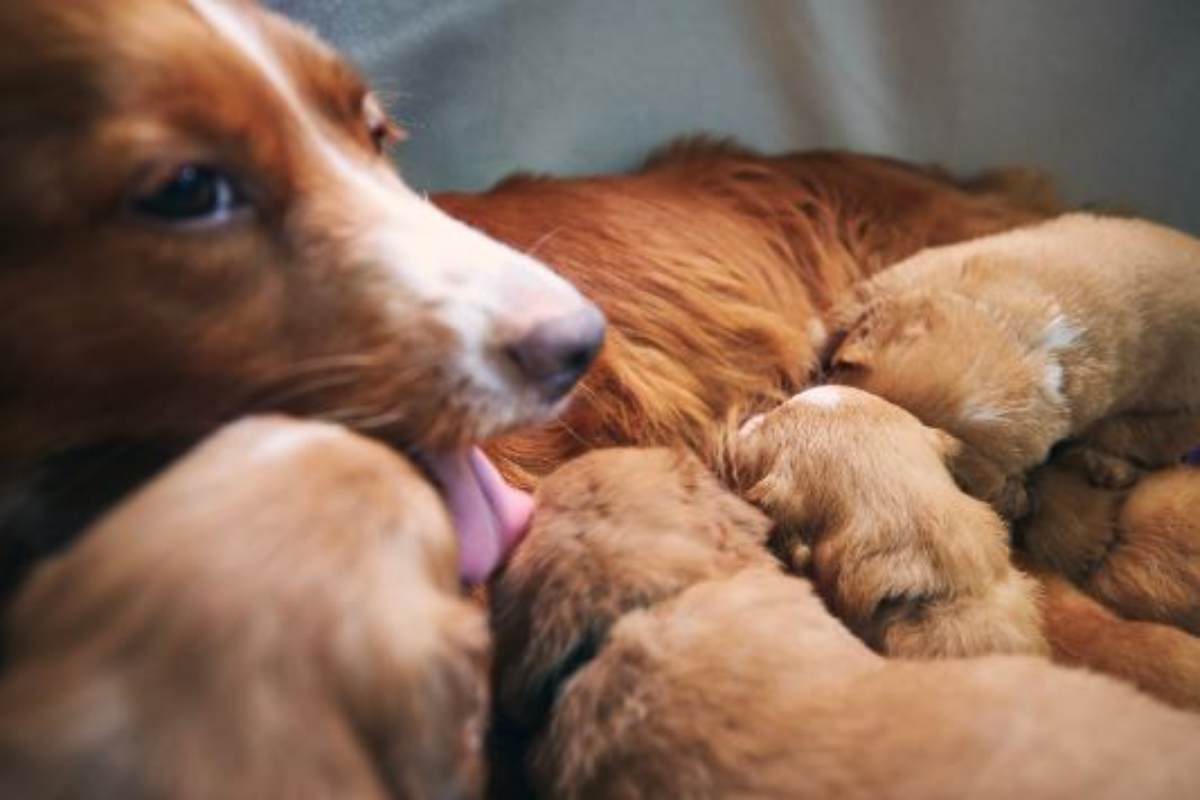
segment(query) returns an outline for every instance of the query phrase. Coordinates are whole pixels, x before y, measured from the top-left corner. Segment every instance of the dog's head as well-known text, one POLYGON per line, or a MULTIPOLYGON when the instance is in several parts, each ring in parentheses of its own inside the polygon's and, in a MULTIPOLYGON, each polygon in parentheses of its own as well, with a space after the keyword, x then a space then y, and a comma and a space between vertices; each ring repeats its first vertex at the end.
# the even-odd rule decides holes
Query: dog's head
POLYGON ((543 481, 538 490, 538 510, 526 541, 492 585, 493 624, 496 637, 499 702, 503 711, 524 724, 536 724, 561 684, 600 648, 610 628, 625 612, 662 601, 701 581, 730 575, 747 566, 774 563, 764 549, 770 521, 719 485, 715 477, 690 453, 665 449, 614 449, 596 451, 565 465, 543 481))
MULTIPOLYGON (((311 34, 246 0, 127 0, 123 2, 31 0, 0 7, 0 172, 0 299, 0 461, 15 462, 94 442, 156 436, 192 439, 240 413, 273 409, 334 420, 444 458, 443 482, 466 474, 467 445, 516 426, 543 421, 560 412, 566 396, 601 346, 605 321, 596 308, 543 265, 447 217, 399 178, 386 151, 400 133, 358 75, 311 34)), ((463 569, 478 578, 495 554, 483 554, 463 569)))
POLYGON ((453 533, 445 508, 418 471, 381 445, 326 424, 255 418, 223 429, 108 516, 77 546, 32 574, 6 618, 6 684, 0 698, 9 725, 0 725, 1 788, 15 796, 218 796, 231 786, 251 796, 368 796, 384 784, 398 797, 474 796, 482 785, 490 648, 482 611, 460 596, 453 533))

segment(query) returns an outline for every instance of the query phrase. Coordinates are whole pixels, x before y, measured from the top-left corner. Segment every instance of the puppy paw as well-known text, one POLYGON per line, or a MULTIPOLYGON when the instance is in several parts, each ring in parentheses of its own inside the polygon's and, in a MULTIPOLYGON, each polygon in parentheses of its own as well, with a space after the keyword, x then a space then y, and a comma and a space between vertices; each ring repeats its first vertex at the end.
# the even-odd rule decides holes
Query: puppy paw
POLYGON ((1017 521, 1027 518, 1034 512, 1036 505, 1034 498, 1022 479, 1012 476, 1008 476, 999 487, 997 494, 989 499, 990 503, 1000 516, 1011 521, 1017 521))
POLYGON ((1144 470, 1126 458, 1086 445, 1080 445, 1065 452, 1061 461, 1082 470, 1092 485, 1098 488, 1116 490, 1129 488, 1135 485, 1144 474, 1144 470))
POLYGON ((1002 517, 1009 520, 1019 520, 1029 515, 1034 508, 1023 476, 1009 473, 998 464, 975 449, 965 445, 948 462, 952 474, 959 487, 965 492, 989 504, 1002 517))
POLYGON ((809 546, 802 542, 798 541, 791 545, 790 550, 787 556, 787 562, 790 571, 796 574, 803 574, 807 572, 812 559, 812 552, 809 546))

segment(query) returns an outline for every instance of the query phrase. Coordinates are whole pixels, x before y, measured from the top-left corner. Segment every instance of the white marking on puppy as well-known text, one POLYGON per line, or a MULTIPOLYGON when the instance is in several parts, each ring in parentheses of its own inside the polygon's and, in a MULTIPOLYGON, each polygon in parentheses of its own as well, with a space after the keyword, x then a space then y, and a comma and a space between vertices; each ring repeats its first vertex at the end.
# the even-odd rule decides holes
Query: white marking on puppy
POLYGON ((975 405, 967 404, 960 413, 962 417, 969 422, 982 425, 991 425, 1004 423, 1006 419, 1005 409, 985 404, 975 405))
POLYGON ((1075 345, 1083 332, 1070 322, 1062 313, 1055 315, 1043 331, 1042 347, 1052 352, 1065 350, 1075 345))
POLYGON ((796 401, 828 409, 837 409, 846 399, 846 395, 841 387, 833 385, 823 385, 805 391, 795 396, 796 401))
POLYGON ((1062 366, 1054 358, 1048 360, 1043 379, 1043 387, 1047 394, 1056 402, 1060 403, 1064 401, 1063 389, 1064 387, 1064 371, 1062 366))

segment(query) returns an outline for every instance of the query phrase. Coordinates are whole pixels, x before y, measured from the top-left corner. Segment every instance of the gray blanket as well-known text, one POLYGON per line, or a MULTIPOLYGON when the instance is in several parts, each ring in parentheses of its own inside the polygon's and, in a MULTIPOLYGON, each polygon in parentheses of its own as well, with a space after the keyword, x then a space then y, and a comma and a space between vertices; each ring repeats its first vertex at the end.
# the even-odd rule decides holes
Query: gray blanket
POLYGON ((1200 6, 1196 0, 273 0, 273 5, 311 23, 367 70, 413 136, 400 155, 404 173, 420 189, 481 188, 516 168, 565 174, 629 168, 651 147, 680 134, 701 131, 733 136, 766 150, 825 147, 849 148, 944 164, 960 172, 998 164, 1040 165, 1057 177, 1069 198, 1132 210, 1200 233, 1200 6))

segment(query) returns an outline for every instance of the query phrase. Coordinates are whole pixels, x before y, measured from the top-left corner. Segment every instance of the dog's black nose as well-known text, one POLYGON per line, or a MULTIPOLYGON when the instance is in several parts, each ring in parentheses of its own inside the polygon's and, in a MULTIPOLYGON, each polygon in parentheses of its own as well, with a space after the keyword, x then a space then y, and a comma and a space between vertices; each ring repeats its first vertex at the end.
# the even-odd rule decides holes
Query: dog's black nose
POLYGON ((540 322, 506 347, 506 352, 524 379, 533 384, 545 400, 555 401, 567 394, 592 364, 602 347, 606 329, 606 319, 595 305, 588 303, 580 310, 567 315, 540 322))

